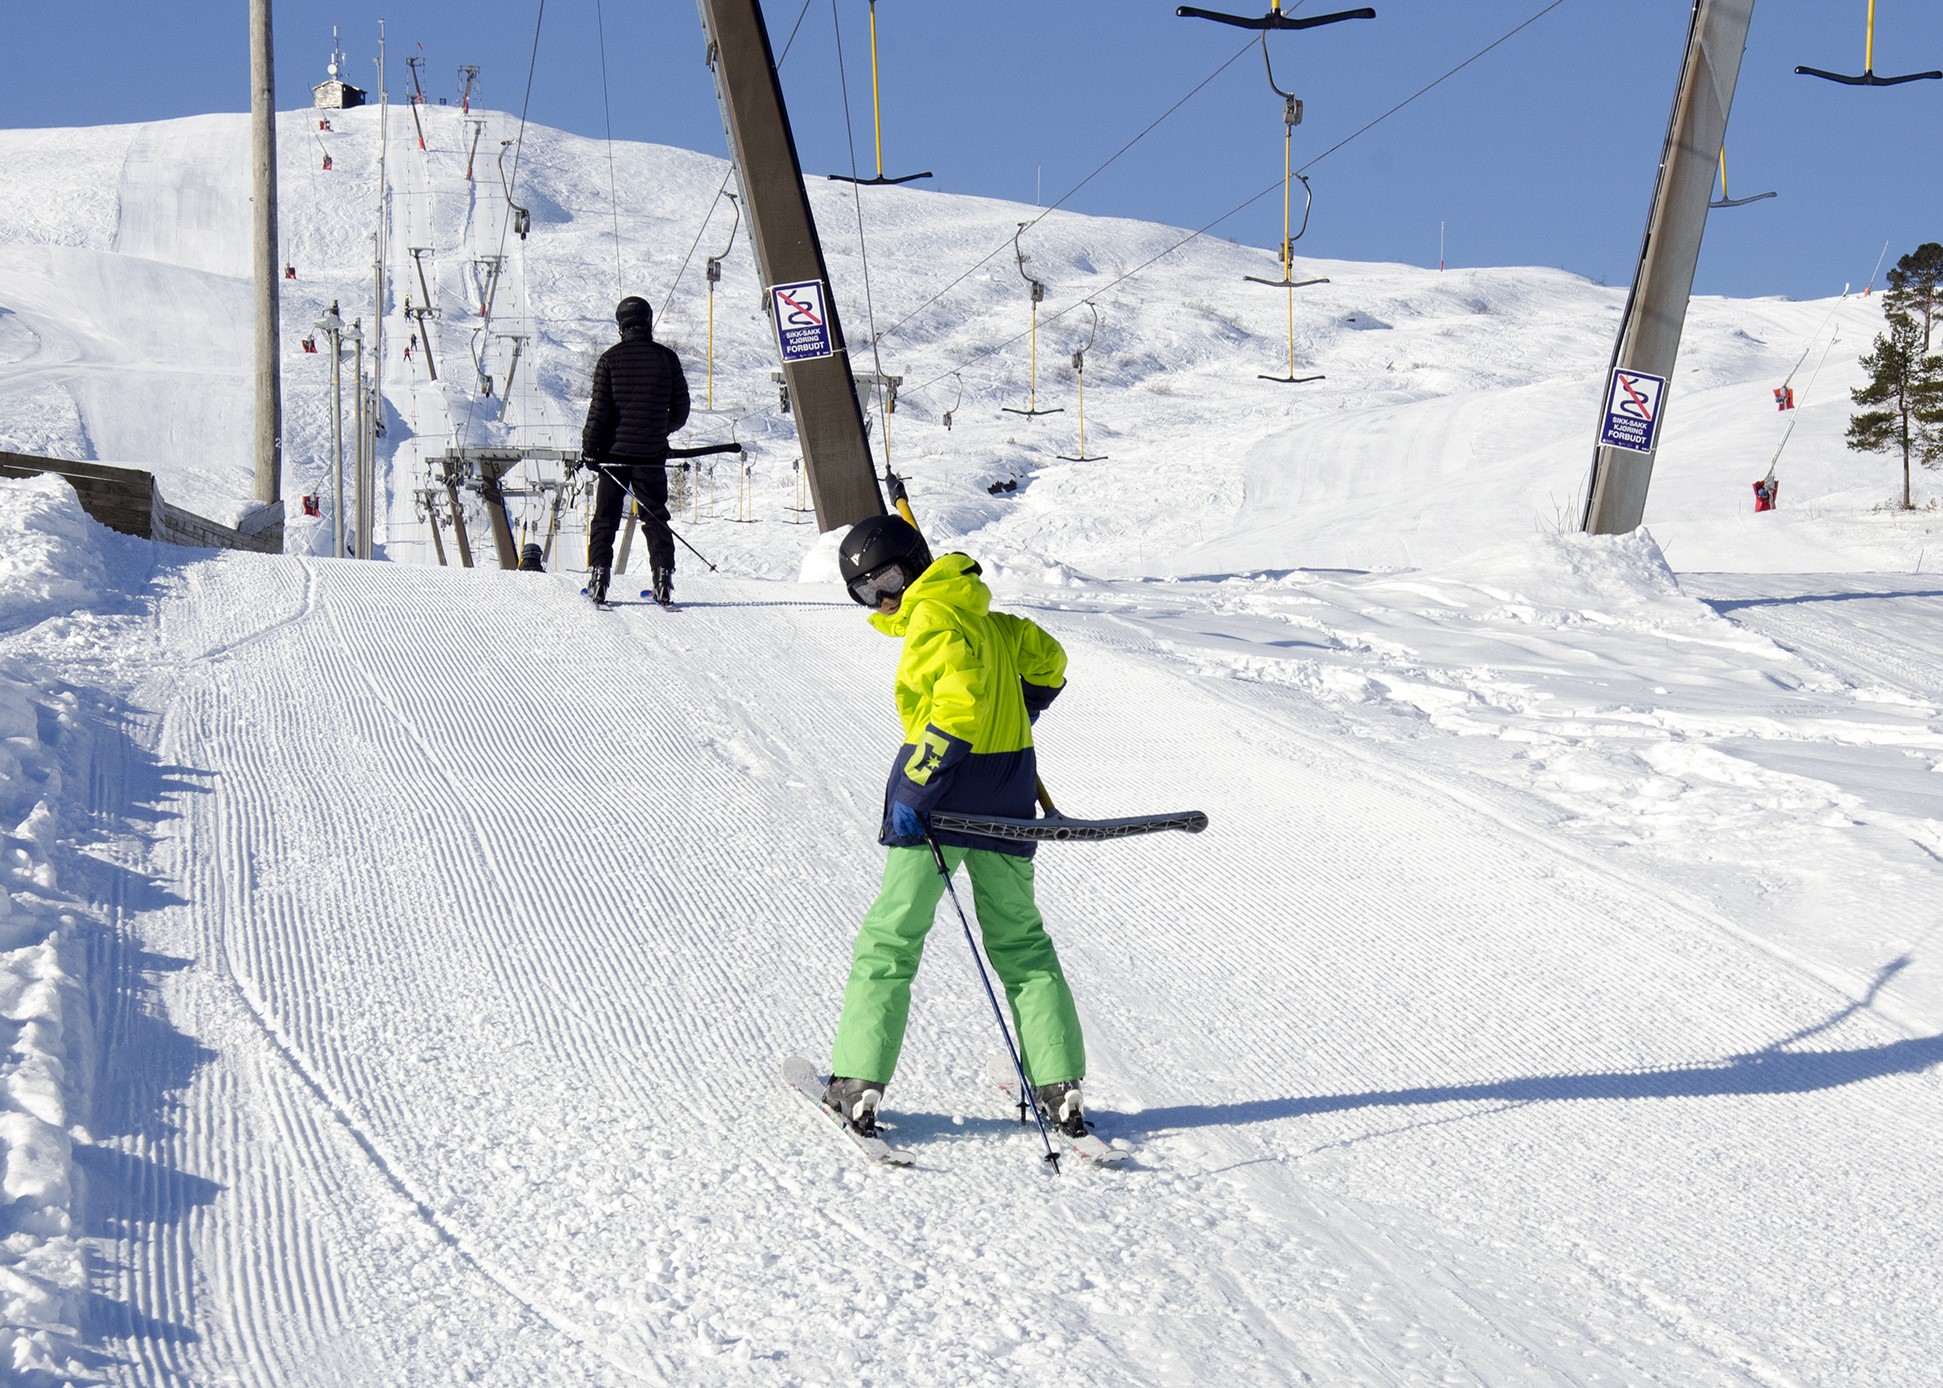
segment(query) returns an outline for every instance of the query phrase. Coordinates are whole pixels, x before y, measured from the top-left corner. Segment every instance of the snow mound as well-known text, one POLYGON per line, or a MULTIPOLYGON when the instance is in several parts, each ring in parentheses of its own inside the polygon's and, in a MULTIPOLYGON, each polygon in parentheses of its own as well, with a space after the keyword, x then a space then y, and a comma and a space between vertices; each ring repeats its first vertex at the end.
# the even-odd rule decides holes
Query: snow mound
POLYGON ((106 530, 84 513, 70 484, 56 475, 46 474, 22 479, 0 479, 0 632, 17 629, 91 600, 103 588, 107 575, 100 541, 106 530))
MULTIPOLYGON (((0 656, 0 1277, 0 1364, 12 1369, 11 1383, 68 1381, 80 1370, 67 1351, 77 1336, 86 1275, 82 1248, 73 1225, 73 1154, 69 1123, 84 1065, 76 1063, 76 1048, 88 1042, 87 1013, 78 979, 79 942, 70 940, 76 900, 62 891, 55 862, 59 844, 73 832, 63 826, 69 786, 83 783, 65 761, 63 743, 79 743, 75 696, 47 692, 26 663, 0 656)), ((0 635, 93 600, 107 581, 98 525, 82 512, 70 486, 58 477, 0 480, 0 635)))

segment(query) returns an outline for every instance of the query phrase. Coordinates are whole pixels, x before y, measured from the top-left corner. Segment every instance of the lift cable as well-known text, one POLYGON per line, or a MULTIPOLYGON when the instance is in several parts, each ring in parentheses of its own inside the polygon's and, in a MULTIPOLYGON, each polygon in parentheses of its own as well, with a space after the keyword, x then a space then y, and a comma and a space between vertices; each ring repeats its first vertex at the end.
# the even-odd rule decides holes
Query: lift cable
POLYGON ((604 35, 604 21, 601 0, 595 0, 608 169, 610 180, 610 205, 613 227, 617 301, 624 293, 621 257, 621 241, 618 212, 618 201, 604 35))
MULTIPOLYGON (((506 182, 508 208, 502 223, 498 251, 502 261, 506 250, 506 239, 512 224, 511 190, 516 182, 531 95, 545 8, 545 0, 538 0, 535 28, 529 62, 529 68, 518 128, 513 145, 513 164, 511 173, 506 182)), ((474 410, 468 409, 459 431, 458 448, 463 454, 474 410)))
MULTIPOLYGON (((1551 0, 1538 12, 1304 164, 1297 173, 1304 173, 1425 95, 1567 1, 1551 0)), ((1051 314, 1048 321, 1055 321, 1118 287, 1188 243, 1204 235, 1283 186, 1279 178, 1241 202, 1078 301, 1051 314)), ((921 391, 997 353, 1027 337, 1022 332, 903 392, 909 394, 921 391)), ((1252 38, 1235 56, 1248 51, 1255 43, 1252 38)))
MULTIPOLYGON (((1192 89, 1025 226, 1026 231, 1061 207, 1184 105, 1255 45, 1251 38, 1229 58, 1211 72, 1192 89)), ((885 338, 894 335, 907 323, 1014 244, 1014 238, 1007 239, 980 260, 917 306, 884 332, 885 338)))
MULTIPOLYGON (((1800 416, 1790 384, 1812 348, 1813 342, 1827 326, 1828 322, 1848 297, 1848 289, 1845 285, 1844 293, 1811 338, 1801 357, 1790 372, 1777 396, 1785 398, 1787 402, 1783 407, 1790 411, 1790 422, 1772 458, 1764 482, 1770 486, 1774 483, 1779 460, 1791 437, 1800 416)), ((1825 347, 1816 367, 1802 393, 1805 397, 1810 394, 1833 346, 1841 340, 1839 325, 1825 347)))
MULTIPOLYGON (((888 418, 888 396, 874 317, 874 305, 863 217, 861 192, 852 192, 856 215, 858 244, 863 276, 866 308, 874 371, 877 381, 877 399, 885 466, 888 471, 890 456, 888 418)), ((854 130, 851 114, 844 63, 838 0, 830 0, 846 132, 849 148, 853 184, 858 182, 854 130)))
MULTIPOLYGON (((715 196, 696 233, 662 301, 659 313, 666 314, 676 293, 716 207, 722 199, 735 172, 732 159, 715 196)), ((781 52, 776 59, 775 65, 779 74, 810 7, 811 0, 805 0, 781 52)))

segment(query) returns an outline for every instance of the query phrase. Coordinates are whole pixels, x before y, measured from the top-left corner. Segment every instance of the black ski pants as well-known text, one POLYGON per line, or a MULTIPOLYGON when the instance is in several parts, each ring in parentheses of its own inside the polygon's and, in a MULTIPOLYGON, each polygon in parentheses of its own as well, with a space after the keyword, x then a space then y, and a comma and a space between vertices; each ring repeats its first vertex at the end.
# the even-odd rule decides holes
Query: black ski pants
POLYGON ((667 474, 664 459, 610 458, 596 471, 598 476, 593 517, 588 532, 587 568, 611 568, 614 541, 620 522, 624 498, 627 493, 615 479, 626 481, 643 514, 642 526, 652 571, 675 569, 675 547, 669 525, 670 514, 667 504, 667 474))

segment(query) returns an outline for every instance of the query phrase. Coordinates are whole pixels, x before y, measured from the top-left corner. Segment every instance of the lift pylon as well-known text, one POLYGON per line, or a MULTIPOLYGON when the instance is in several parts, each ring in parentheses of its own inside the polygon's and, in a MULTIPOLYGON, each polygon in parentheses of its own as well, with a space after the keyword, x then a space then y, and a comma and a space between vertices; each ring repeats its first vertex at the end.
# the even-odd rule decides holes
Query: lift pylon
POLYGON ((1099 318, 1096 306, 1089 300, 1086 305, 1092 312, 1092 324, 1087 344, 1073 353, 1072 359, 1078 382, 1078 414, 1079 436, 1077 455, 1056 455, 1063 460, 1079 462, 1103 461, 1106 455, 1087 455, 1085 443, 1084 384, 1085 356, 1091 348, 1096 337, 1099 318))
POLYGON ((930 171, 888 178, 884 173, 879 86, 879 68, 876 19, 876 0, 869 0, 869 18, 876 176, 866 179, 850 175, 834 174, 828 176, 831 180, 850 182, 861 185, 894 185, 932 177, 930 171))
POLYGON ((1030 258, 1022 251, 1019 243, 1022 232, 1031 223, 1021 222, 1015 232, 1015 256, 1020 274, 1030 288, 1031 313, 1029 386, 1028 407, 1022 410, 1015 407, 1002 407, 1003 411, 1032 417, 1064 411, 1060 406, 1045 411, 1036 407, 1036 330, 1038 306, 1044 299, 1045 285, 1025 270, 1025 261, 1030 258))
POLYGON ((1892 86, 1919 80, 1943 79, 1943 71, 1935 70, 1882 78, 1873 72, 1873 37, 1876 4, 1874 0, 1868 0, 1864 72, 1859 75, 1843 75, 1808 66, 1797 66, 1794 71, 1799 75, 1811 75, 1845 85, 1862 86, 1892 86))

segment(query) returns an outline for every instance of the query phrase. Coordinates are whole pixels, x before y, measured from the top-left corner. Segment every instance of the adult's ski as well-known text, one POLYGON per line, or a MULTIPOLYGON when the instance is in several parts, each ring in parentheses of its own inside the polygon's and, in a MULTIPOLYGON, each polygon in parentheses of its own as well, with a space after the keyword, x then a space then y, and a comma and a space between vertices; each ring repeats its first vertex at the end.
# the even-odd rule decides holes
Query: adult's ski
POLYGON ((953 811, 936 811, 930 816, 932 828, 999 839, 1041 841, 1095 841, 1115 839, 1170 830, 1199 833, 1208 827, 1208 817, 1204 812, 1192 811, 1103 819, 1078 819, 1060 815, 1031 819, 969 814, 953 811))
POLYGON ((883 1139, 859 1135, 837 1113, 822 1102, 825 1082, 811 1061, 793 1054, 783 1060, 783 1079, 817 1111, 826 1124, 840 1135, 848 1144, 873 1163, 897 1166, 909 1166, 915 1162, 915 1155, 907 1150, 893 1147, 883 1139))
MULTIPOLYGON (((1065 1134, 1048 1119, 1047 1131, 1059 1148, 1061 1158, 1072 1158, 1081 1167, 1105 1167, 1123 1160, 1127 1154, 1111 1146, 1092 1132, 1078 1138, 1065 1134)), ((1003 1054, 988 1058, 984 1074, 985 1083, 1002 1097, 1024 1125, 1027 1119, 1026 1104, 1031 1101, 1021 1093, 1011 1059, 1003 1054)))

